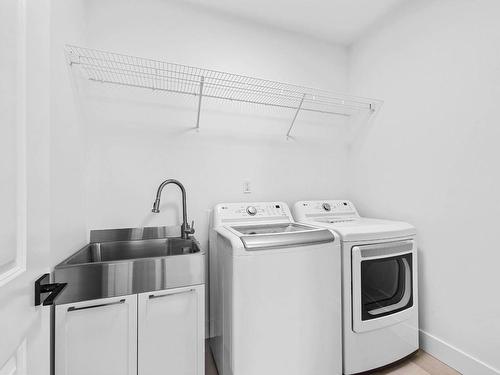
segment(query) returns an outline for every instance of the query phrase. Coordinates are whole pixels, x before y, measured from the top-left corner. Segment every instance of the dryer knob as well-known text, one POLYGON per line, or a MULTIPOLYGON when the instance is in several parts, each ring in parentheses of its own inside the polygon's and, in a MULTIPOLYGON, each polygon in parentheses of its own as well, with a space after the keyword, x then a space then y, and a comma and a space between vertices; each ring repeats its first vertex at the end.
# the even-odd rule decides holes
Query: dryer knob
POLYGON ((331 205, 328 203, 323 203, 322 206, 325 211, 331 211, 331 205))
POLYGON ((248 206, 246 210, 248 214, 252 216, 256 215, 257 211, 257 209, 253 206, 248 206))

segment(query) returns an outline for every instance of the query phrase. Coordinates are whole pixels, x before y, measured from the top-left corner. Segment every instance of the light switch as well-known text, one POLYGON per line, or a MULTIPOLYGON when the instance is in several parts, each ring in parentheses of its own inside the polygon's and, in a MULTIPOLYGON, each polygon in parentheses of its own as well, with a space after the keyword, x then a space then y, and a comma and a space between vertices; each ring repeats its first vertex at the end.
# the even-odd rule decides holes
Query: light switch
POLYGON ((245 180, 244 182, 244 186, 243 193, 246 194, 250 194, 252 192, 251 189, 251 185, 250 180, 245 180))

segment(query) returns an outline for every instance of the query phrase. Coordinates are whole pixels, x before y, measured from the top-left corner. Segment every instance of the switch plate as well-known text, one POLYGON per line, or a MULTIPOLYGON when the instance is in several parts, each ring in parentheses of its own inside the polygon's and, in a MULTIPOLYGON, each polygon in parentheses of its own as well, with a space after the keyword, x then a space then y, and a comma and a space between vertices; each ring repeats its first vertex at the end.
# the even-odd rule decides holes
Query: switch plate
POLYGON ((251 189, 251 185, 250 180, 246 180, 245 179, 244 184, 243 188, 244 186, 243 193, 246 194, 250 194, 252 192, 251 189))

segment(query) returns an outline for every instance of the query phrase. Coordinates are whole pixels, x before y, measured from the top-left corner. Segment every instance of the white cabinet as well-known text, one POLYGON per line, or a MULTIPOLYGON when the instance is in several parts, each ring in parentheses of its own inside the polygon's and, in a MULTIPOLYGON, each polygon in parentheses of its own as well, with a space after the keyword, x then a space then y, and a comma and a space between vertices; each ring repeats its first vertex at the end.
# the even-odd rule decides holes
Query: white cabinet
POLYGON ((55 306, 55 375, 137 375, 137 295, 130 295, 55 306))
POLYGON ((204 285, 138 294, 138 375, 144 375, 173 374, 178 375, 204 375, 204 285))
POLYGON ((55 375, 204 375, 204 302, 204 285, 194 286, 74 303, 55 306, 55 324, 54 328, 55 352, 55 375))

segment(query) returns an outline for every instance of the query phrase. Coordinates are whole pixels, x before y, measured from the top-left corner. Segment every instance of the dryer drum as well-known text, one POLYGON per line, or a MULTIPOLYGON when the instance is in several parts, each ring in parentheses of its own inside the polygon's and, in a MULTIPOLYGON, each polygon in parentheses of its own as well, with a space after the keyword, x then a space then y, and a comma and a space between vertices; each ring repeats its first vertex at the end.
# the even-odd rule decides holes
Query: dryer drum
POLYGON ((367 260, 361 261, 361 295, 362 319, 363 321, 381 317, 401 311, 410 307, 413 305, 412 280, 412 253, 392 257, 367 260))

